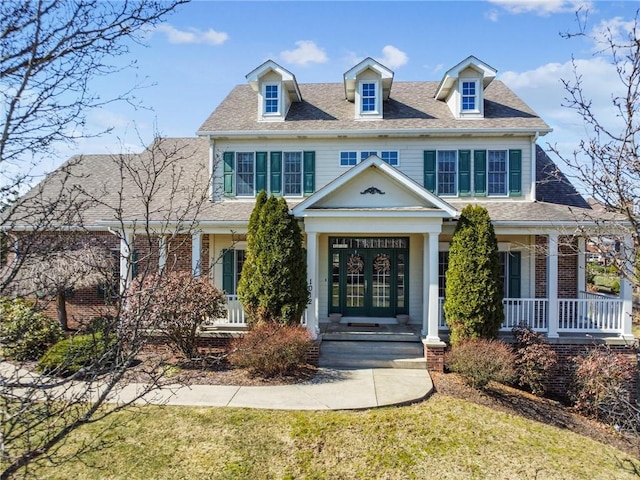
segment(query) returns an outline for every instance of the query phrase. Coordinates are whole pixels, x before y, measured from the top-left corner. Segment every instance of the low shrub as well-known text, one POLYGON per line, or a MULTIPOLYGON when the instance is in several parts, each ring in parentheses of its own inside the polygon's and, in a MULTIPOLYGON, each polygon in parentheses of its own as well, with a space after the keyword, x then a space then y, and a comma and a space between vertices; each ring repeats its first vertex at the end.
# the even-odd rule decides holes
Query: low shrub
POLYGON ((264 377, 271 377, 289 375, 306 365, 307 354, 312 342, 310 335, 304 327, 298 325, 294 326, 271 323, 265 323, 253 327, 247 334, 233 342, 230 347, 229 362, 236 367, 247 368, 252 374, 264 377))
POLYGON ((515 338, 514 351, 516 358, 516 367, 517 383, 521 386, 530 389, 533 394, 542 396, 546 393, 547 381, 552 370, 557 363, 557 356, 555 352, 545 341, 543 336, 525 325, 521 325, 513 329, 513 333, 515 338))
POLYGON ((503 383, 511 383, 515 378, 515 362, 516 358, 511 348, 503 342, 498 340, 476 339, 470 339, 452 348, 445 356, 445 366, 451 371, 459 374, 467 384, 475 388, 483 388, 491 381, 503 383))
POLYGON ((102 370, 110 364, 112 359, 112 353, 113 341, 106 341, 102 334, 97 333, 95 334, 89 334, 79 335, 60 341, 54 345, 40 358, 39 363, 40 370, 44 372, 64 376, 70 375, 78 372, 84 368, 88 368, 93 372, 97 372, 102 370))
POLYGON ((575 365, 574 380, 571 395, 575 408, 581 413, 622 429, 637 432, 640 428, 640 414, 637 406, 631 397, 631 387, 636 371, 632 362, 623 356, 615 354, 607 347, 590 349, 585 355, 574 358, 575 365))
POLYGON ((0 342, 3 354, 9 358, 19 361, 37 360, 54 344, 64 338, 64 333, 59 323, 49 318, 41 312, 37 311, 31 303, 21 299, 5 299, 0 302, 0 342))

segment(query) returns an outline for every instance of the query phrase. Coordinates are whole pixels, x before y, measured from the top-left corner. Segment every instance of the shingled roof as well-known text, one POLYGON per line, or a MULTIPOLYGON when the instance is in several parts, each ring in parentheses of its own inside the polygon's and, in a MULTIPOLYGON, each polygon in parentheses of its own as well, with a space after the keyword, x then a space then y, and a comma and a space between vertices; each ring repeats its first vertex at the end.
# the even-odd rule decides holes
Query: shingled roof
POLYGON ((486 89, 484 95, 485 100, 484 119, 455 119, 446 103, 434 98, 439 82, 394 82, 389 100, 384 102, 384 116, 383 120, 357 121, 354 114, 354 104, 345 100, 343 83, 299 84, 303 101, 293 103, 284 122, 259 122, 257 112, 258 107, 257 94, 247 85, 237 85, 200 127, 198 134, 212 134, 239 133, 253 134, 298 132, 317 133, 328 132, 355 133, 374 130, 382 134, 405 134, 410 131, 420 131, 424 133, 453 130, 486 132, 495 129, 508 129, 535 132, 547 132, 551 130, 545 122, 502 82, 494 81, 486 89))
POLYGON ((591 209, 590 205, 579 193, 574 186, 540 146, 536 144, 536 200, 554 204, 558 204, 582 208, 591 209))

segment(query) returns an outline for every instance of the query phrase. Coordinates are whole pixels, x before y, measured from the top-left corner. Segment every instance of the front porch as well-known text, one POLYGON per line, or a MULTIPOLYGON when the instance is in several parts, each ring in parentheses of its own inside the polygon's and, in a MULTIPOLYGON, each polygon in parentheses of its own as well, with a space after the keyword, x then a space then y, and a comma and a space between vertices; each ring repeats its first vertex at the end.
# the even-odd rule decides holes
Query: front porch
MULTIPOLYGON (((580 292, 577 299, 560 298, 553 301, 547 298, 503 298, 505 318, 499 331, 507 333, 519 325, 524 324, 550 338, 556 338, 562 335, 572 336, 598 334, 631 338, 631 320, 625 317, 624 301, 618 297, 614 297, 588 292, 580 292)), ((340 323, 331 323, 327 317, 319 322, 319 333, 323 338, 338 333, 350 332, 354 336, 369 336, 381 333, 403 335, 420 336, 420 324, 398 325, 394 317, 377 321, 374 317, 365 323, 350 322, 345 316, 340 323)), ((246 327, 244 311, 236 295, 228 295, 227 317, 207 322, 207 327, 221 329, 226 327, 233 328, 246 327)), ((448 328, 445 321, 443 308, 444 298, 438 298, 438 331, 446 335, 448 328)), ((306 312, 300 323, 306 326, 306 312)))

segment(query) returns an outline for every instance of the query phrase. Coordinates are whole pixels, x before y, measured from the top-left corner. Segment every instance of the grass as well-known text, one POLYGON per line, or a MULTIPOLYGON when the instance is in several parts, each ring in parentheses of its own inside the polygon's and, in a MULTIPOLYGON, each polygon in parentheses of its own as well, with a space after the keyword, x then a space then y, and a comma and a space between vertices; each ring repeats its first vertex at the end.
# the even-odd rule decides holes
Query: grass
MULTIPOLYGON (((427 401, 412 406, 361 411, 309 412, 284 412, 244 409, 170 407, 144 407, 136 414, 128 411, 117 415, 118 425, 108 431, 109 449, 86 455, 83 459, 39 471, 38 479, 211 479, 500 479, 614 479, 637 478, 633 471, 640 463, 617 450, 576 434, 451 397, 436 394, 427 401)), ((72 439, 76 445, 91 440, 104 425, 99 423, 82 428, 72 439)))

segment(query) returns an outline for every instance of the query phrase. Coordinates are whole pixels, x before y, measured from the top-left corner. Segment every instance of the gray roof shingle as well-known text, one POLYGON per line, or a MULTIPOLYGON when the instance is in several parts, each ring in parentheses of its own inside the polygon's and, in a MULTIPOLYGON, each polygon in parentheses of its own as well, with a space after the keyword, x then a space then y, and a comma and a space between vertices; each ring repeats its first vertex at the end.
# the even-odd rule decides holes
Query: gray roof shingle
POLYGON ((355 119, 354 104, 345 100, 344 85, 340 83, 300 84, 303 101, 292 104, 284 122, 259 122, 257 112, 258 105, 257 94, 247 85, 237 85, 200 127, 199 133, 214 132, 296 132, 300 131, 333 132, 376 130, 391 132, 415 130, 430 130, 453 129, 465 130, 520 129, 530 131, 550 131, 549 126, 529 107, 502 82, 494 80, 485 91, 485 104, 484 119, 455 119, 446 103, 433 98, 439 82, 395 82, 392 88, 390 100, 384 102, 384 118, 380 120, 359 121, 355 119))

